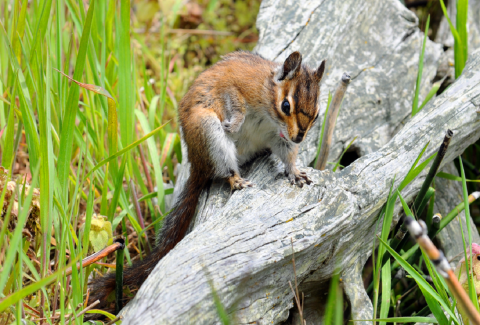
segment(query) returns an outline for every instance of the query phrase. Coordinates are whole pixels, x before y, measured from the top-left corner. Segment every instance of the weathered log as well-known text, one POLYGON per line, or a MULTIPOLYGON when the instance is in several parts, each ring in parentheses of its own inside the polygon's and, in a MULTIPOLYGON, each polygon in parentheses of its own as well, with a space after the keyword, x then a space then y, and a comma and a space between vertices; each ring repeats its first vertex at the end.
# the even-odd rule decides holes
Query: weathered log
MULTIPOLYGON (((284 177, 277 177, 280 163, 276 156, 261 157, 245 168, 243 174, 256 183, 256 187, 232 193, 222 181, 215 182, 203 195, 193 230, 160 262, 134 299, 125 309, 124 324, 211 324, 219 321, 212 296, 210 280, 228 312, 240 323, 277 324, 287 320, 293 305, 293 295, 287 282, 293 279, 291 237, 293 239, 300 290, 306 293, 306 301, 322 302, 327 284, 337 266, 342 274, 345 292, 350 300, 354 320, 372 317, 372 310, 361 280, 361 270, 371 252, 379 211, 386 200, 392 180, 397 187, 424 145, 431 141, 423 159, 436 152, 447 127, 455 132, 444 162, 449 163, 480 136, 480 119, 476 112, 480 95, 480 53, 472 57, 462 77, 443 94, 428 105, 410 121, 406 122, 410 112, 422 35, 416 26, 417 18, 396 0, 380 1, 332 1, 293 2, 268 0, 263 2, 258 22, 261 33, 258 51, 268 58, 281 60, 290 51, 301 50, 307 63, 316 63, 327 56, 329 62, 327 79, 322 88, 322 110, 325 110, 326 90, 336 85, 343 70, 354 76, 342 107, 329 160, 335 160, 349 140, 357 135, 361 138, 354 148, 361 157, 340 173, 307 169, 315 183, 301 189, 290 185, 284 177)), ((442 48, 428 41, 424 71, 424 85, 434 78, 442 48)), ((307 166, 315 157, 318 129, 303 143, 298 166, 307 166)), ((401 193, 410 201, 418 191, 425 175, 421 175, 401 193)), ((307 315, 315 321, 321 317, 313 303, 307 315)), ((184 180, 189 171, 184 167, 179 178, 184 180)), ((401 209, 397 203, 396 216, 401 209)), ((426 86, 422 94, 430 89, 426 86)))
MULTIPOLYGON (((210 279, 228 311, 236 316, 240 323, 257 322, 261 324, 278 323, 287 319, 293 296, 288 285, 293 276, 291 258, 290 237, 294 241, 300 290, 313 295, 315 289, 330 278, 337 265, 343 272, 356 264, 361 266, 369 254, 379 211, 386 200, 391 183, 395 179, 394 186, 398 186, 419 153, 423 145, 430 141, 424 157, 434 153, 443 138, 444 130, 448 127, 455 133, 444 161, 449 163, 470 144, 480 138, 480 120, 475 99, 480 95, 480 53, 477 53, 468 64, 464 73, 448 90, 418 114, 383 148, 356 161, 340 173, 323 172, 307 169, 315 184, 301 189, 289 185, 286 179, 276 179, 276 174, 271 171, 276 159, 271 157, 264 157, 255 161, 248 176, 250 180, 267 185, 233 193, 225 205, 213 211, 211 217, 200 224, 160 262, 130 305, 125 317, 125 324, 179 324, 183 323, 210 324, 218 320, 208 280, 210 279)), ((408 200, 419 190, 422 180, 421 176, 402 192, 408 200)), ((359 277, 358 267, 356 273, 350 269, 349 274, 359 277)), ((350 288, 351 284, 345 278, 344 286, 350 288)))

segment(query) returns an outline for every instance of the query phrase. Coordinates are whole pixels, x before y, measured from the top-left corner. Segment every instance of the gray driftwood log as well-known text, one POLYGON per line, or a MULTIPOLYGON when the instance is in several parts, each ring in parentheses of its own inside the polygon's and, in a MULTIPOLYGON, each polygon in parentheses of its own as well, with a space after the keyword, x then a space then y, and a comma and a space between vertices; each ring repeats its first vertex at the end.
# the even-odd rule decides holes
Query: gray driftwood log
MULTIPOLYGON (((327 91, 333 89, 344 71, 350 72, 352 80, 338 120, 329 161, 336 160, 346 144, 355 136, 360 136, 354 150, 362 157, 341 172, 319 171, 305 168, 315 183, 301 189, 290 185, 286 179, 278 176, 281 166, 276 156, 261 157, 245 168, 243 174, 256 183, 256 187, 232 193, 223 182, 216 182, 203 194, 192 232, 160 262, 133 300, 124 310, 124 324, 213 324, 219 322, 212 295, 212 285, 230 315, 240 324, 275 324, 294 321, 293 296, 288 284, 293 279, 291 239, 293 239, 300 290, 306 293, 307 322, 315 325, 322 316, 321 304, 324 300, 327 283, 337 268, 342 275, 345 292, 350 302, 354 319, 367 319, 372 317, 371 304, 364 290, 361 275, 363 265, 371 253, 379 211, 385 202, 392 182, 398 186, 424 145, 431 141, 423 159, 436 152, 448 127, 455 132, 444 162, 449 163, 480 136, 480 52, 472 56, 461 78, 413 118, 409 118, 422 35, 418 30, 416 17, 396 0, 376 1, 344 1, 324 0, 296 2, 265 0, 257 21, 261 36, 257 51, 268 58, 282 60, 290 51, 299 50, 304 54, 304 60, 312 65, 324 58, 328 59, 328 77, 322 88, 322 111, 324 111, 327 91)), ((428 93, 430 81, 434 78, 442 52, 441 46, 428 42, 422 94, 428 93)), ((298 166, 308 166, 315 156, 318 129, 303 143, 298 166)), ((410 201, 418 191, 425 175, 421 175, 401 193, 410 201)), ((185 179, 189 168, 183 168, 179 179, 185 179)), ((395 211, 398 218, 399 203, 395 211)), ((176 190, 183 186, 179 181, 176 190)))

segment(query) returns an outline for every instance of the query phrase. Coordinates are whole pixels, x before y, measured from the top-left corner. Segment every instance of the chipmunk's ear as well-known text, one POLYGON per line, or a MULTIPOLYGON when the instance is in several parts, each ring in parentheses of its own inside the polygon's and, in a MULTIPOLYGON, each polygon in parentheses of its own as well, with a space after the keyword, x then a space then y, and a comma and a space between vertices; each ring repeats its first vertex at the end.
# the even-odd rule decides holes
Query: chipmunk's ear
POLYGON ((301 54, 297 51, 292 53, 291 53, 277 73, 276 78, 278 81, 289 80, 293 78, 297 75, 300 70, 302 59, 302 58, 301 54))
POLYGON ((321 81, 324 73, 326 60, 323 60, 319 67, 318 68, 315 72, 315 78, 318 84, 321 81))

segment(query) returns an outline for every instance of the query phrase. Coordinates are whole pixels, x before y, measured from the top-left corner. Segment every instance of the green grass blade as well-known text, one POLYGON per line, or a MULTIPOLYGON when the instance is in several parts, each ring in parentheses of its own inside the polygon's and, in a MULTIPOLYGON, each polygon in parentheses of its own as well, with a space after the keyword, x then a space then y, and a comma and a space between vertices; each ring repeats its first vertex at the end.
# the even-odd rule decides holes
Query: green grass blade
POLYGON ((353 320, 351 321, 357 322, 362 321, 366 321, 370 322, 371 321, 376 322, 374 321, 393 323, 429 323, 436 324, 440 323, 434 318, 430 317, 394 317, 390 318, 384 318, 365 320, 353 320))
MULTIPOLYGON (((463 182, 463 181, 462 177, 458 177, 448 173, 444 172, 440 172, 435 176, 450 180, 463 182)), ((466 182, 469 182, 480 183, 480 180, 477 180, 465 179, 466 182)))
MULTIPOLYGON (((100 314, 104 316, 110 318, 108 319, 112 320, 116 319, 116 316, 108 312, 101 310, 97 309, 93 309, 86 312, 88 314, 100 314)), ((121 322, 120 320, 115 323, 119 324, 121 322)))
MULTIPOLYGON (((152 130, 155 126, 155 123, 157 115, 158 109, 158 104, 160 99, 160 95, 155 95, 150 102, 150 104, 148 110, 148 114, 150 127, 152 130)), ((160 118, 162 117, 160 114, 160 118)))
MULTIPOLYGON (((57 162, 58 177, 63 195, 63 199, 65 199, 68 182, 68 177, 70 166, 74 136, 75 120, 78 108, 79 86, 75 84, 71 84, 68 97, 65 116, 61 130, 60 143, 60 150, 57 162)), ((84 69, 88 44, 92 22, 95 5, 95 0, 92 0, 90 3, 83 29, 75 67, 73 79, 76 80, 81 80, 84 69)))
MULTIPOLYGON (((389 312, 390 306, 391 284, 391 267, 390 260, 388 260, 382 268, 382 274, 381 278, 382 284, 382 295, 380 313, 380 318, 387 318, 389 312)), ((380 322, 379 325, 386 325, 386 322, 380 322)))
POLYGON ((85 221, 84 225, 82 243, 83 250, 82 254, 83 256, 87 256, 89 244, 89 236, 91 224, 91 222, 93 214, 93 202, 94 192, 93 185, 90 189, 86 205, 85 221))
MULTIPOLYGON (((155 179, 155 184, 156 182, 158 196, 157 197, 159 206, 164 210, 164 194, 163 181, 162 170, 160 164, 158 152, 155 143, 154 138, 147 140, 148 149, 150 154, 150 158, 154 169, 155 179)), ((138 119, 144 131, 146 132, 149 130, 149 126, 145 116, 141 111, 137 110, 136 113, 138 119)), ((158 228, 155 229, 158 230, 158 228)))
POLYGON ((23 228, 30 211, 29 207, 32 201, 34 189, 37 184, 36 180, 38 179, 39 171, 40 169, 38 165, 34 173, 33 181, 30 188, 26 198, 23 203, 22 208, 18 215, 15 229, 11 238, 9 248, 6 253, 6 256, 3 261, 3 267, 2 271, 0 275, 0 292, 3 292, 5 286, 7 281, 8 276, 13 265, 17 250, 21 242, 23 228))
POLYGON ((132 86, 131 55, 130 46, 130 12, 131 8, 130 4, 130 0, 121 0, 120 10, 119 29, 118 55, 119 61, 119 118, 121 138, 123 146, 124 148, 133 141, 134 111, 133 101, 135 92, 132 86))
POLYGON ((124 173, 127 160, 125 155, 122 160, 121 166, 116 176, 114 193, 108 209, 108 219, 111 223, 112 222, 118 203, 119 198, 122 190, 123 190, 123 183, 124 173))
POLYGON ((126 152, 130 151, 131 150, 160 131, 163 127, 169 123, 170 122, 167 122, 161 126, 157 128, 140 139, 132 143, 126 147, 105 159, 101 161, 92 169, 89 172, 86 176, 86 178, 90 177, 93 173, 94 172, 107 163, 121 156, 126 152))
MULTIPOLYGON (((430 306, 433 313, 437 310, 433 305, 432 300, 430 300, 430 296, 434 301, 438 302, 449 315, 453 320, 456 324, 460 324, 458 320, 449 307, 443 300, 439 295, 423 277, 408 263, 396 252, 381 238, 378 238, 386 249, 396 260, 409 274, 416 282, 424 295, 428 294, 428 299, 425 295, 426 301, 432 303, 432 307, 429 303, 429 308, 430 306)), ((435 314, 436 318, 443 318, 439 315, 435 314)), ((445 317, 442 310, 441 314, 445 317)), ((441 312, 442 309, 438 306, 441 312)), ((445 324, 440 321, 441 324, 445 324)))
MULTIPOLYGON (((467 28, 468 12, 468 0, 457 0, 457 8, 456 27, 460 39, 462 44, 459 44, 458 51, 461 51, 463 53, 463 57, 465 61, 464 64, 465 64, 468 58, 468 32, 467 28)), ((453 49, 456 50, 458 49, 453 49)))
POLYGON ((357 136, 353 138, 351 142, 350 142, 342 153, 333 169, 333 172, 335 172, 340 165, 341 159, 342 159, 344 155, 348 150, 355 140, 356 140, 357 136))
MULTIPOLYGON (((383 219, 381 235, 380 237, 385 241, 387 241, 390 231, 392 221, 393 217, 393 211, 395 203, 397 197, 395 192, 393 192, 393 185, 396 179, 393 179, 386 205, 385 212, 383 219)), ((374 317, 376 316, 377 310, 380 281, 380 276, 377 276, 374 285, 373 307, 374 309, 374 317)), ((376 272, 380 273, 382 269, 382 264, 384 257, 385 252, 385 248, 380 245, 378 249, 378 255, 377 259, 376 272)))
POLYGON ((327 304, 325 310, 324 324, 327 325, 334 325, 338 323, 335 323, 335 307, 338 300, 339 291, 338 289, 340 276, 337 274, 333 276, 331 280, 329 292, 327 300, 327 304))
POLYGON ((160 165, 163 167, 169 158, 173 150, 175 140, 177 136, 177 133, 168 133, 166 137, 165 138, 164 143, 162 147, 162 150, 160 160, 160 165))
MULTIPOLYGON (((419 287, 421 291, 424 296, 428 306, 435 317, 439 322, 441 324, 445 324, 449 323, 442 309, 441 304, 444 305, 449 306, 449 304, 445 303, 445 302, 437 300, 439 298, 434 298, 432 294, 427 290, 423 287, 419 285, 419 287)), ((451 312, 450 308, 447 310, 451 312)))
POLYGON ((50 18, 52 0, 47 0, 43 2, 40 18, 37 25, 35 30, 36 32, 31 53, 31 57, 29 61, 32 62, 33 60, 34 55, 36 54, 37 48, 41 42, 42 42, 45 37, 45 34, 48 26, 48 22, 50 18))
POLYGON ((414 98, 412 106, 412 118, 418 111, 418 105, 421 82, 423 70, 424 60, 424 56, 427 38, 428 38, 427 34, 428 34, 430 19, 430 14, 427 19, 425 30, 423 43, 421 52, 419 60, 419 63, 417 76, 415 92, 414 98))
MULTIPOLYGON (((384 241, 387 241, 390 231, 392 221, 393 217, 393 212, 397 196, 397 192, 393 192, 393 185, 396 179, 394 179, 391 186, 388 199, 386 205, 385 214, 382 226, 381 237, 384 241)), ((380 246, 378 251, 377 270, 380 271, 381 267, 381 263, 383 256, 385 252, 385 248, 382 246, 380 246)))
MULTIPOLYGON (((51 133, 51 112, 50 91, 46 91, 44 101, 38 100, 38 107, 39 133, 40 139, 40 157, 42 162, 40 168, 40 205, 41 207, 40 212, 41 226, 43 235, 42 252, 43 263, 42 276, 46 276, 50 257, 50 241, 48 240, 51 236, 52 222, 53 186, 54 186, 54 171, 53 167, 54 163, 52 138, 51 133)), ((51 81, 52 80, 51 71, 50 60, 47 60, 46 69, 46 83, 45 88, 48 90, 52 88, 51 81)))
MULTIPOLYGON (((22 52, 21 46, 19 40, 23 39, 24 32, 25 30, 26 16, 28 1, 23 1, 22 6, 18 20, 18 25, 17 23, 16 31, 13 38, 12 45, 15 54, 19 63, 21 62, 21 50, 22 52)), ((44 4, 48 5, 47 3, 44 4)))
POLYGON ((463 43, 461 38, 458 32, 453 25, 450 19, 445 5, 443 1, 444 0, 440 0, 441 7, 445 17, 446 17, 448 24, 449 22, 450 29, 454 38, 455 44, 454 48, 455 70, 455 77, 458 78, 463 70, 466 62, 466 58, 464 55, 463 47, 463 43))
MULTIPOLYGON (((39 281, 31 284, 18 291, 17 291, 0 301, 0 313, 2 312, 10 306, 13 305, 22 299, 30 295, 55 281, 59 275, 63 273, 69 266, 64 267, 58 270, 58 271, 51 275, 42 279, 39 281)), ((70 264, 73 265, 78 260, 75 260, 70 264)))
MULTIPOLYGON (((402 259, 407 260, 419 249, 419 245, 417 244, 414 245, 414 246, 409 249, 405 253, 401 255, 402 259)), ((391 269, 394 270, 398 268, 399 266, 398 262, 396 260, 392 265, 391 269)))
POLYGON ((428 257, 423 250, 421 250, 423 258, 429 274, 435 287, 437 291, 440 295, 445 303, 450 306, 450 310, 451 308, 452 310, 450 301, 447 292, 448 287, 445 282, 442 282, 439 278, 439 276, 431 262, 428 257))
POLYGON ((444 77, 443 79, 433 84, 431 89, 422 103, 418 109, 417 108, 417 113, 422 110, 427 103, 435 96, 439 89, 445 79, 444 77))
POLYGON ((403 208, 405 212, 406 216, 411 216, 412 218, 414 217, 408 205, 401 195, 399 191, 397 189, 397 194, 399 197, 403 208))
POLYGON ((217 292, 214 287, 214 285, 212 280, 208 280, 209 286, 210 286, 213 299, 217 313, 218 317, 223 325, 227 325, 231 324, 231 321, 229 316, 223 305, 217 292))
POLYGON ((25 127, 25 132, 27 143, 29 150, 29 158, 31 167, 31 171, 33 174, 33 169, 37 166, 39 157, 39 140, 37 130, 36 123, 34 119, 34 113, 28 90, 26 86, 25 80, 22 73, 19 72, 19 77, 18 92, 21 105, 20 106, 22 115, 22 119, 25 127))
MULTIPOLYGON (((461 172, 462 182, 463 195, 465 207, 465 219, 467 227, 468 237, 468 246, 471 251, 472 244, 472 234, 471 223, 470 208, 468 202, 468 195, 464 170, 461 155, 459 158, 460 164, 459 162, 461 172)), ((469 270, 468 282, 469 288, 469 296, 477 310, 479 310, 479 304, 474 284, 473 273, 473 254, 470 254, 469 260, 465 254, 465 261, 468 261, 467 266, 467 270, 469 270)), ((463 236, 463 230, 462 233, 463 236)))
MULTIPOLYGON (((431 225, 434 213, 435 194, 435 191, 430 198, 428 204, 427 214, 426 217, 425 221, 427 225, 431 225)), ((435 179, 432 183, 432 186, 435 186, 435 179)))
MULTIPOLYGON (((440 225, 439 231, 440 231, 447 225, 457 216, 463 211, 465 207, 465 203, 463 202, 462 202, 459 204, 449 212, 447 216, 446 216, 441 220, 440 225)), ((474 202, 473 200, 470 204, 474 202)))
MULTIPOLYGON (((26 80, 12 49, 12 47, 7 37, 5 37, 6 51, 10 60, 10 68, 15 71, 15 73, 19 81, 14 83, 19 96, 21 112, 16 113, 25 125, 25 132, 27 143, 29 150, 30 169, 32 174, 36 166, 39 158, 39 143, 36 125, 33 117, 34 115, 30 93, 28 89, 26 80)), ((8 34, 0 20, 0 25, 5 36, 8 34)), ((11 108, 15 110, 15 106, 12 103, 11 108)))
POLYGON ((400 191, 404 189, 406 185, 407 185, 423 170, 430 161, 434 158, 435 154, 424 162, 418 166, 417 165, 420 160, 425 152, 429 144, 429 141, 422 149, 414 163, 412 165, 404 180, 403 180, 399 186, 398 190, 400 191))
POLYGON ((14 110, 11 106, 9 113, 4 143, 2 155, 2 166, 10 169, 13 161, 14 153, 14 143, 15 123, 15 119, 14 110))
MULTIPOLYGON (((114 99, 108 98, 108 120, 107 129, 108 137, 109 155, 113 155, 117 152, 118 138, 118 120, 116 106, 114 99)), ((116 166, 116 164, 113 165, 116 166)))

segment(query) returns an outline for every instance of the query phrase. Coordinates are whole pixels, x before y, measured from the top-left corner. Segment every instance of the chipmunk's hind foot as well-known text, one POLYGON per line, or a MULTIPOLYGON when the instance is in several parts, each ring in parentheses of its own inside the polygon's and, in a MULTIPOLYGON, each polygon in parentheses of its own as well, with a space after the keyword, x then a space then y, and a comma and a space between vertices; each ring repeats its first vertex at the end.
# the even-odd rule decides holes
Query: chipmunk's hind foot
POLYGON ((313 182, 312 181, 308 176, 306 172, 299 171, 298 169, 297 169, 289 173, 287 172, 286 171, 286 175, 292 185, 296 185, 302 188, 305 184, 309 185, 313 182))
POLYGON ((228 181, 230 185, 232 190, 240 190, 249 187, 253 187, 253 183, 246 179, 241 178, 240 175, 236 174, 235 175, 228 178, 228 181))

